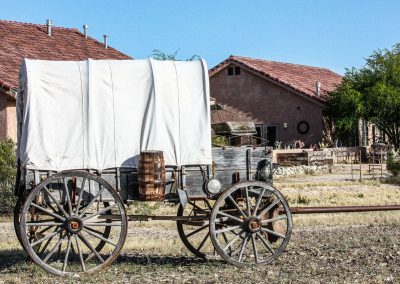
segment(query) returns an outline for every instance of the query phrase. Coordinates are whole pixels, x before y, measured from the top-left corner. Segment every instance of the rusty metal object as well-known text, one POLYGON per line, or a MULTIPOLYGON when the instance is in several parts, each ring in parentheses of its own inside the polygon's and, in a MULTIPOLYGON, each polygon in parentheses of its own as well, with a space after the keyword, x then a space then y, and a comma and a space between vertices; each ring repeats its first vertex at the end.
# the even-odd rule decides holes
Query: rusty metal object
MULTIPOLYGON (((361 212, 384 211, 389 211, 400 210, 400 205, 387 205, 383 206, 346 206, 324 207, 291 207, 289 211, 293 214, 306 214, 327 213, 334 213, 357 212, 361 212)), ((283 209, 279 208, 279 212, 283 209)))

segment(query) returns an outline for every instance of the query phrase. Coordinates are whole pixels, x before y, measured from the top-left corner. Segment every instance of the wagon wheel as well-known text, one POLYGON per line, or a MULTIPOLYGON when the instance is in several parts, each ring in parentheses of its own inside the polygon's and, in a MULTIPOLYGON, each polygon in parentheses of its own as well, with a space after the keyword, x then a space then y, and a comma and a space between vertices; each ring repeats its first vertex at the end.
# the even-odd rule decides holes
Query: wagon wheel
POLYGON ((267 183, 256 181, 247 181, 233 185, 229 188, 219 197, 214 206, 210 218, 210 229, 211 239, 215 248, 221 257, 229 263, 241 266, 245 265, 264 264, 270 263, 280 255, 285 249, 289 241, 292 229, 292 219, 288 204, 280 192, 267 183))
POLYGON ((21 196, 18 198, 15 205, 13 215, 14 213, 13 219, 13 223, 15 232, 18 240, 25 251, 27 251, 26 250, 23 244, 22 239, 20 227, 20 225, 21 209, 23 201, 23 197, 21 196))
POLYGON ((116 191, 105 181, 99 177, 82 171, 65 171, 51 176, 35 187, 26 198, 21 210, 20 228, 22 243, 32 260, 47 271, 58 275, 75 274, 81 272, 94 272, 112 263, 117 257, 125 241, 127 230, 127 219, 124 206, 116 191), (41 214, 31 214, 37 212, 41 214))
POLYGON ((202 199, 200 200, 191 200, 184 208, 181 203, 178 209, 177 216, 180 217, 184 216, 195 217, 191 220, 184 220, 186 221, 178 220, 177 223, 177 229, 180 237, 183 243, 192 253, 200 258, 207 259, 211 259, 216 254, 211 242, 209 230, 209 218, 212 207, 207 199, 202 199))
MULTIPOLYGON (((14 213, 13 222, 14 228, 17 238, 21 245, 24 250, 26 251, 26 250, 22 241, 21 231, 20 229, 21 209, 23 202, 23 197, 19 197, 14 208, 14 213)), ((108 239, 110 235, 111 230, 111 226, 104 226, 106 227, 102 228, 104 231, 100 234, 106 239, 108 239)), ((96 247, 96 251, 101 251, 103 247, 107 244, 105 241, 101 240, 100 241, 96 247)), ((30 242, 37 240, 38 240, 38 236, 31 236, 33 237, 28 237, 30 242)), ((111 219, 108 219, 104 222, 109 223, 113 222, 112 221, 111 219)), ((104 202, 105 207, 109 206, 109 202, 104 202)), ((111 210, 110 210, 105 213, 110 214, 111 214, 111 210)))

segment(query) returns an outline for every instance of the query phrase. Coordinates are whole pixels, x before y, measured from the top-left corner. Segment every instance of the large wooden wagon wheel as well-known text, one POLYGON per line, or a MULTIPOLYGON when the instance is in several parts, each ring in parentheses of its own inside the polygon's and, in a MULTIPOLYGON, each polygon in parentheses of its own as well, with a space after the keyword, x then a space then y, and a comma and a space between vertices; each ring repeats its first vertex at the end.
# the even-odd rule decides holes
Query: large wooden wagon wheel
POLYGON ((186 206, 179 205, 177 216, 180 217, 188 217, 193 219, 187 220, 177 220, 177 229, 180 237, 183 243, 192 253, 200 258, 207 259, 211 259, 215 257, 215 251, 211 242, 209 228, 209 218, 212 208, 208 200, 206 199, 201 199, 197 200, 190 200, 186 206))
MULTIPOLYGON (((17 238, 21 245, 24 250, 26 251, 26 249, 22 241, 21 229, 20 228, 21 212, 21 208, 24 202, 22 201, 25 199, 22 195, 18 199, 14 208, 13 217, 13 222, 14 228, 17 238)), ((102 230, 101 235, 106 239, 108 239, 110 235, 111 230, 111 226, 106 226, 102 228, 99 228, 99 230, 102 230)), ((101 250, 106 244, 106 242, 102 240, 101 239, 95 248, 97 251, 101 251, 101 250)), ((31 234, 28 238, 30 242, 32 242, 37 240, 40 238, 35 234, 31 234)), ((104 222, 108 223, 111 223, 113 219, 108 219, 104 222)), ((109 206, 109 202, 104 202, 105 207, 109 206)), ((111 214, 111 210, 110 209, 107 213, 107 214, 111 214)), ((35 212, 37 216, 40 216, 40 213, 35 212)), ((40 246, 37 246, 36 249, 40 249, 40 246)))
POLYGON ((215 248, 221 257, 229 263, 241 266, 245 265, 264 264, 270 263, 280 255, 285 249, 289 241, 292 229, 292 219, 288 204, 280 192, 267 183, 256 181, 247 181, 230 186, 218 199, 214 205, 210 219, 210 231, 211 239, 215 248))
POLYGON ((59 275, 74 274, 82 272, 94 272, 112 263, 117 257, 123 246, 127 232, 127 219, 124 204, 112 186, 98 176, 81 171, 65 171, 51 176, 35 187, 28 195, 21 209, 20 228, 22 243, 28 254, 34 262, 49 272, 59 275))

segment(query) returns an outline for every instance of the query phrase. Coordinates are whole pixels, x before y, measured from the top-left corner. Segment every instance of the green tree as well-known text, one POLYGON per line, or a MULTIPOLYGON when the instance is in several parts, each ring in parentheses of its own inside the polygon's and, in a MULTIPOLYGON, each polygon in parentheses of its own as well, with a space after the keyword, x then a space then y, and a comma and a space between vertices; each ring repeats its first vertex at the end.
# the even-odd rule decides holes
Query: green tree
MULTIPOLYGON (((181 59, 177 59, 177 56, 180 50, 181 49, 177 49, 173 54, 167 54, 158 49, 154 49, 152 54, 151 57, 157 60, 177 60, 179 61, 181 59)), ((194 55, 188 59, 184 60, 187 61, 191 61, 196 60, 200 58, 200 56, 196 55, 194 55)))
POLYGON ((361 69, 352 68, 347 70, 342 82, 335 91, 330 94, 328 100, 328 106, 325 113, 333 119, 338 133, 349 131, 355 127, 359 119, 363 119, 376 124, 378 128, 384 132, 388 138, 389 143, 393 145, 395 149, 400 149, 400 48, 400 44, 396 44, 391 50, 387 49, 375 51, 366 61, 365 65, 361 69))
POLYGON ((16 175, 16 169, 15 144, 10 138, 4 141, 0 141, 0 214, 8 214, 12 212, 15 204, 16 199, 13 194, 14 186, 16 175))

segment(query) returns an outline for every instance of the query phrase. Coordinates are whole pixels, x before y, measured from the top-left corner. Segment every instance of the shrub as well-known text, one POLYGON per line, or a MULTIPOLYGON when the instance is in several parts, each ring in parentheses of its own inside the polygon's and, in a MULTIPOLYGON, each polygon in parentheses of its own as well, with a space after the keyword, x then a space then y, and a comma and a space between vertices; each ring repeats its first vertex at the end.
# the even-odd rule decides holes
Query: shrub
POLYGON ((400 172, 400 158, 399 151, 393 151, 393 150, 388 152, 387 166, 387 170, 394 176, 399 176, 400 172))
POLYGON ((216 136, 212 138, 212 145, 215 146, 220 147, 227 146, 229 145, 229 141, 227 137, 223 136, 216 136))
POLYGON ((307 205, 312 201, 306 196, 298 195, 297 199, 297 203, 299 204, 303 204, 307 205))
POLYGON ((15 144, 10 138, 6 140, 0 141, 0 214, 7 214, 12 213, 16 200, 16 198, 13 193, 14 189, 14 185, 16 176, 16 167, 15 144))

